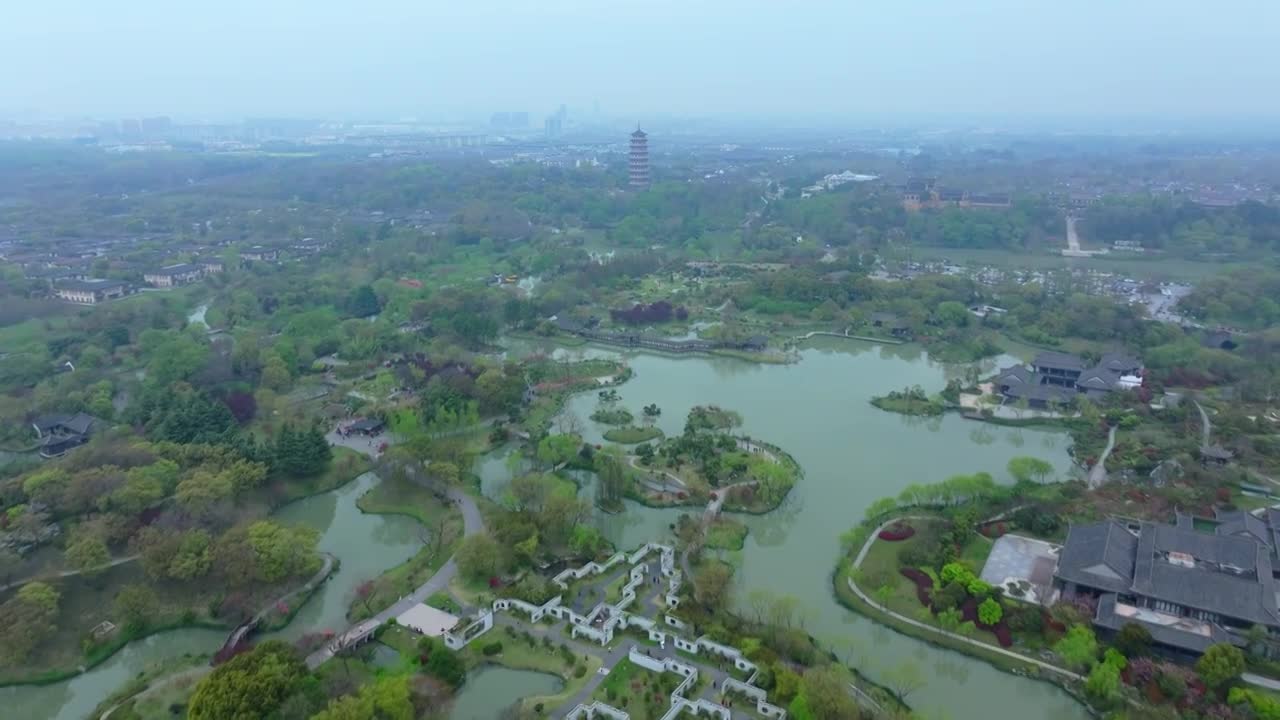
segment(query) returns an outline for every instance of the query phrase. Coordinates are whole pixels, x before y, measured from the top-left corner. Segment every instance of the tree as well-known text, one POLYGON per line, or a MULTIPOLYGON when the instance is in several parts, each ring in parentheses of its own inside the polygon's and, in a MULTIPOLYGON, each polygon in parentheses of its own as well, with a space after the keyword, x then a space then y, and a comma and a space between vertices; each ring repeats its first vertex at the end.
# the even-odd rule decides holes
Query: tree
POLYGON ((1206 685, 1220 692, 1225 692, 1229 685, 1238 679, 1245 669, 1245 660, 1243 652, 1238 648, 1228 643, 1219 643, 1209 647, 1196 663, 1196 671, 1206 685))
POLYGON ((548 435, 540 441, 536 453, 537 459, 548 467, 554 467, 571 460, 576 456, 581 442, 576 436, 564 434, 548 435))
POLYGON ((222 473, 216 473, 201 469, 193 472, 178 484, 174 497, 175 502, 185 511, 196 517, 204 517, 220 503, 230 499, 234 492, 234 486, 230 477, 222 473))
POLYGON ((288 697, 298 691, 309 675, 306 665, 291 646, 281 641, 271 640, 262 643, 249 652, 236 656, 216 668, 197 685, 188 707, 188 720, 237 720, 272 716, 288 697))
POLYGON ((1087 694, 1094 700, 1106 703, 1112 702, 1119 695, 1121 678, 1120 669, 1113 663, 1103 662, 1095 665, 1087 678, 1085 688, 1087 694))
POLYGON ((1053 650, 1070 666, 1076 668, 1086 668, 1096 659, 1098 648, 1096 637, 1091 629, 1083 625, 1077 625, 1070 628, 1066 635, 1055 644, 1053 650))
POLYGON ((138 584, 125 585, 117 595, 114 605, 115 614, 122 623, 126 632, 131 634, 140 632, 146 628, 159 609, 159 602, 155 593, 150 587, 138 584))
POLYGON ((1000 622, 1003 616, 1003 609, 1000 603, 993 598, 987 598, 978 606, 978 615, 981 623, 988 626, 993 626, 1000 622))
POLYGON ((84 534, 68 546, 65 554, 69 563, 87 577, 92 577, 96 576, 105 570, 105 565, 110 562, 110 553, 104 542, 94 535, 84 534))
POLYGON ((965 305, 956 301, 945 301, 937 305, 934 313, 934 317, 937 323, 945 327, 964 327, 968 325, 971 319, 971 315, 965 305))
POLYGON ((53 622, 57 619, 60 595, 54 588, 44 582, 34 581, 25 585, 12 597, 0 606, 0 665, 18 665, 25 662, 35 648, 57 630, 53 622))
POLYGON ((712 562, 698 569, 694 578, 694 594, 699 603, 708 608, 714 608, 723 607, 727 601, 732 579, 732 571, 727 564, 719 562, 712 562))
POLYGON ((381 306, 373 289, 370 285, 362 285, 353 289, 348 296, 346 304, 347 311, 350 316, 356 318, 363 318, 376 315, 381 311, 381 306))
POLYGON ((494 538, 485 532, 466 537, 455 552, 459 569, 468 577, 474 580, 487 580, 498 575, 503 568, 503 557, 502 548, 494 538))
POLYGON ((278 582, 287 578, 314 572, 319 568, 321 561, 316 552, 319 535, 314 529, 302 526, 288 527, 264 519, 254 523, 247 528, 248 544, 253 556, 258 578, 265 582, 278 582))
POLYGON ((1030 482, 1033 478, 1038 482, 1043 483, 1053 472, 1052 464, 1039 458, 1024 456, 1011 458, 1007 466, 1008 471, 1018 482, 1030 482))
POLYGON ((919 666, 911 660, 905 660, 885 673, 884 682, 895 694, 900 701, 905 701, 908 696, 926 684, 926 680, 919 666))
POLYGON ((1118 650, 1126 657, 1133 658, 1144 656, 1148 654, 1153 639, 1149 631, 1142 625, 1131 622, 1123 625, 1116 635, 1115 644, 1118 650))
POLYGON ((622 502, 626 489, 626 478, 621 458, 616 452, 608 451, 595 454, 594 463, 598 479, 597 490, 599 506, 609 510, 621 509, 622 502))
POLYGON ((459 687, 465 681, 466 673, 465 665, 460 657, 437 639, 425 637, 419 640, 419 647, 420 659, 425 671, 455 688, 459 687))
POLYGON ((409 690, 409 676, 385 677, 362 687, 357 695, 347 695, 330 702, 326 709, 313 716, 311 720, 413 720, 416 714, 409 690))
POLYGON ((819 667, 809 668, 802 677, 800 692, 796 699, 804 698, 804 704, 810 716, 816 720, 843 720, 859 716, 859 709, 848 689, 852 679, 847 670, 836 664, 829 664, 819 667))

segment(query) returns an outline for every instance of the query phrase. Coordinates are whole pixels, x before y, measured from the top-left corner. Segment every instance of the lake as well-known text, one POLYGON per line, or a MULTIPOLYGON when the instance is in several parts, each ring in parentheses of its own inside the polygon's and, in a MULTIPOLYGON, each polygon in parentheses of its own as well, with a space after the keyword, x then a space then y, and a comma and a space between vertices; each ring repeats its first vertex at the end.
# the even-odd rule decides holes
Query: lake
MULTIPOLYGON (((680 433, 691 406, 713 404, 741 413, 744 433, 780 446, 797 460, 806 473, 780 509, 762 516, 740 516, 750 529, 736 581, 739 599, 758 588, 796 595, 805 611, 805 629, 832 647, 855 645, 858 668, 873 679, 908 657, 919 665, 931 682, 911 696, 910 703, 927 717, 973 718, 990 716, 996 699, 1000 716, 1037 720, 1080 720, 1089 716, 1083 707, 1053 685, 1000 672, 981 662, 895 633, 839 606, 833 595, 830 576, 839 556, 839 535, 859 522, 872 501, 899 493, 907 484, 938 481, 955 474, 985 471, 1002 480, 1009 480, 1005 467, 1010 458, 1028 454, 1050 461, 1061 476, 1076 472, 1067 453, 1070 438, 1063 432, 1002 428, 963 419, 954 413, 934 418, 907 417, 878 410, 869 404, 870 397, 916 384, 934 393, 966 368, 935 363, 916 345, 882 345, 837 338, 816 338, 800 347, 801 362, 787 365, 756 364, 728 358, 621 353, 590 346, 583 355, 622 357, 636 374, 618 389, 621 405, 639 416, 642 406, 655 402, 663 411, 657 425, 669 435, 680 433)), ((624 515, 596 514, 600 529, 621 549, 668 536, 667 528, 683 510, 648 508, 628 500, 624 515)), ((589 441, 599 443, 606 427, 588 420, 598 401, 593 391, 571 397, 564 411, 576 415, 589 441)), ((488 456, 479 468, 488 492, 500 492, 505 465, 500 456, 488 456)), ((512 353, 556 350, 527 340, 513 345, 512 353)), ((1007 356, 983 362, 984 373, 1017 359, 1007 356)))

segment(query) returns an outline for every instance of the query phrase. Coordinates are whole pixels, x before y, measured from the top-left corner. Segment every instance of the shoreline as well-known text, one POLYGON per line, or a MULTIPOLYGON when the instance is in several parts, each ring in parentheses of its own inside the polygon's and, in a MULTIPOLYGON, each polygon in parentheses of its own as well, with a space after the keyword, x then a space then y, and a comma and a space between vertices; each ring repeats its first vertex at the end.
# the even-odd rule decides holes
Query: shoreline
MULTIPOLYGON (((158 634, 174 631, 192 629, 214 630, 228 633, 235 627, 225 623, 197 620, 181 621, 157 626, 135 635, 120 638, 103 646, 99 652, 86 658, 84 662, 75 668, 53 668, 27 678, 11 680, 0 680, 0 688, 30 686, 46 686, 69 680, 93 670, 135 641, 144 640, 158 634)), ((277 632, 287 627, 301 610, 340 566, 340 560, 335 557, 329 572, 326 577, 315 583, 302 601, 292 608, 285 622, 264 627, 262 632, 277 632)), ((341 489, 371 470, 366 469, 331 488, 292 498, 272 508, 266 517, 271 517, 284 508, 298 501, 341 489)), ((314 578, 308 577, 306 581, 289 593, 290 595, 304 589, 314 578)))
POLYGON ((869 530, 867 538, 858 548, 858 560, 849 556, 852 551, 842 551, 840 560, 832 568, 829 592, 838 605, 867 619, 876 625, 925 643, 938 650, 954 652, 1003 672, 1020 677, 1044 682, 1059 688, 1095 717, 1103 716, 1086 701, 1077 686, 1085 679, 1071 671, 1019 653, 992 646, 988 648, 985 643, 913 621, 869 600, 854 580, 852 572, 877 538, 879 530, 890 523, 907 518, 903 516, 890 519, 872 527, 862 522, 856 530, 869 530))

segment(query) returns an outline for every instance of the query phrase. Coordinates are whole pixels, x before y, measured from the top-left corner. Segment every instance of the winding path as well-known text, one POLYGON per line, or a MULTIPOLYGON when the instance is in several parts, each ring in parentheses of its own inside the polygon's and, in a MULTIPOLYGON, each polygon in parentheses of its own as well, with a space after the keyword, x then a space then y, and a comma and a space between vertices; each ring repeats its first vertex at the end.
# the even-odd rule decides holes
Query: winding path
POLYGON ((327 579, 333 569, 337 559, 334 555, 326 552, 321 552, 323 560, 321 569, 305 583, 262 607, 254 616, 236 628, 224 643, 223 648, 232 647, 241 641, 246 635, 254 630, 270 612, 280 605, 303 593, 309 593, 320 583, 327 579))
POLYGON ((71 577, 83 574, 85 572, 94 572, 107 569, 137 560, 141 556, 137 554, 115 559, 105 564, 86 570, 72 570, 62 571, 54 574, 30 576, 4 585, 0 585, 0 593, 12 587, 24 585, 30 582, 71 577))
POLYGON ((1108 478, 1105 463, 1110 454, 1114 448, 1117 431, 1117 426, 1111 426, 1109 430, 1108 441, 1097 461, 1090 470, 1088 477, 1088 485, 1091 489, 1099 487, 1106 482, 1108 478))
POLYGON ((1202 436, 1201 443, 1202 447, 1209 447, 1212 429, 1212 425, 1208 414, 1198 401, 1193 400, 1193 403, 1197 409, 1201 417, 1202 423, 1202 436))
POLYGON ((629 455, 628 464, 634 469, 640 472, 653 473, 660 473, 671 480, 681 489, 687 489, 686 483, 677 476, 670 472, 665 470, 646 467, 637 464, 638 460, 638 456, 634 455, 629 455))
MULTIPOLYGON (((1078 674, 1046 662, 995 646, 984 643, 919 621, 896 612, 881 604, 870 597, 849 577, 847 581, 849 588, 862 600, 871 606, 903 623, 991 652, 997 653, 1056 673, 1076 681, 1084 681, 1084 677, 1078 674)), ((906 516, 887 520, 875 529, 860 550, 852 565, 855 569, 860 568, 873 543, 877 540, 879 533, 893 523, 902 520, 923 520, 930 519, 922 516, 906 516)))
MULTIPOLYGON (((424 601, 432 595, 445 589, 456 575, 458 570, 455 558, 451 557, 434 575, 411 593, 369 619, 356 624, 336 637, 353 639, 357 643, 379 626, 402 614, 410 608, 424 601)), ((484 531, 484 522, 478 507, 473 499, 459 488, 450 488, 448 492, 451 499, 460 505, 464 521, 464 537, 475 535, 484 531)), ((317 650, 306 658, 307 666, 314 670, 343 649, 334 641, 317 650)))
MULTIPOLYGON (((254 628, 278 605, 286 602, 301 593, 310 591, 319 583, 326 579, 332 570, 337 558, 329 553, 322 553, 323 559, 322 568, 303 585, 281 596, 265 606, 250 620, 235 629, 224 645, 233 645, 254 628)), ((117 703, 108 709, 100 716, 99 720, 107 720, 118 707, 131 700, 139 700, 171 684, 187 678, 201 678, 215 668, 210 664, 202 664, 172 675, 161 678, 137 693, 117 703)))

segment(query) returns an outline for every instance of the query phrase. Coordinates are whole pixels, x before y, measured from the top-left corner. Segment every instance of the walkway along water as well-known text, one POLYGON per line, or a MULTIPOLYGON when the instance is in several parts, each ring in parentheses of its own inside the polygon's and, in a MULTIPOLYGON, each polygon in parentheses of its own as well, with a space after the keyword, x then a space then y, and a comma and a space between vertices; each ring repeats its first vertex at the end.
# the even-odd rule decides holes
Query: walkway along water
MULTIPOLYGON (((315 669, 347 647, 361 643, 381 625, 398 616, 437 592, 444 590, 457 573, 457 562, 452 556, 429 580, 391 606, 378 613, 372 618, 352 626, 337 636, 335 640, 309 655, 306 660, 308 667, 315 669)), ((457 488, 449 488, 449 497, 461 506, 464 522, 464 538, 484 531, 483 519, 475 502, 467 493, 457 488)))
MULTIPOLYGON (((368 472, 334 491, 297 501, 278 510, 273 518, 287 524, 302 524, 320 531, 320 549, 337 557, 341 565, 299 610, 286 628, 263 636, 292 641, 305 634, 340 628, 346 624, 345 615, 358 584, 409 559, 422 547, 419 522, 407 517, 364 514, 356 506, 356 500, 379 480, 368 472)), ((97 667, 66 681, 44 686, 0 687, 0 717, 81 720, 102 700, 144 670, 188 655, 211 655, 227 638, 227 630, 182 629, 164 632, 131 643, 97 667)))
POLYGON ((1088 484, 1090 488, 1095 488, 1099 487, 1106 482, 1108 478, 1105 463, 1114 448, 1117 431, 1116 425, 1109 428, 1108 441, 1102 452, 1094 465, 1090 470, 1088 477, 1088 484))
MULTIPOLYGON (((927 392, 941 391, 949 377, 963 377, 966 367, 931 363, 918 345, 875 345, 847 339, 817 337, 799 350, 799 362, 788 365, 757 364, 729 358, 661 355, 635 351, 619 353, 636 375, 618 388, 622 405, 633 411, 653 403, 663 410, 656 425, 670 437, 680 434, 691 406, 715 404, 742 414, 742 432, 785 449, 804 469, 804 477, 781 508, 763 515, 734 515, 750 528, 744 551, 733 553, 737 602, 745 606, 754 591, 793 596, 799 603, 807 632, 835 647, 854 645, 853 662, 873 681, 906 660, 919 664, 931 681, 911 696, 911 703, 926 717, 989 717, 992 697, 1000 698, 1000 714, 1022 720, 1080 720, 1088 716, 1083 707, 1054 685, 1002 672, 985 663, 894 632, 840 606, 834 598, 830 572, 839 560, 839 534, 860 522, 864 509, 878 498, 897 495, 909 483, 938 481, 957 473, 983 471, 1009 482, 1006 465, 1013 456, 1032 455, 1051 462, 1060 476, 1072 468, 1066 432, 976 424, 954 415, 919 419, 880 411, 868 403, 886 389, 920 384, 927 392)), ((694 508, 651 508, 626 500, 624 514, 595 516, 594 522, 617 547, 630 547, 664 536, 680 514, 702 511, 694 508)), ((503 488, 501 455, 488 456, 479 464, 487 495, 499 498, 503 488)), ((594 392, 569 397, 565 411, 587 419, 598 403, 594 392)), ((607 426, 583 420, 585 441, 600 444, 607 426)), ((555 345, 536 346, 522 340, 526 352, 555 351, 555 345)), ((986 373, 1012 358, 997 358, 979 368, 986 373)))
MULTIPOLYGON (((849 587, 860 599, 880 611, 906 624, 923 629, 931 633, 970 645, 988 652, 992 652, 1034 665, 1061 675, 1075 681, 1083 681, 1084 677, 1078 674, 1043 661, 969 638, 908 617, 894 611, 870 597, 851 578, 847 578, 847 582, 849 587)), ((904 516, 887 520, 875 529, 861 548, 853 563, 854 568, 860 568, 873 543, 877 540, 880 533, 892 524, 901 520, 923 520, 930 519, 922 516, 904 516)))

